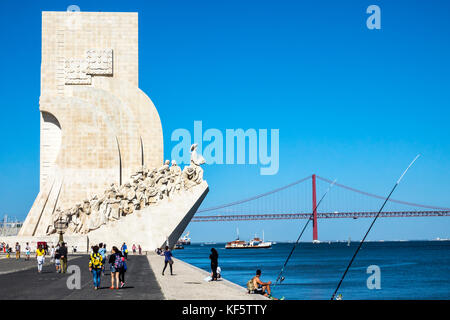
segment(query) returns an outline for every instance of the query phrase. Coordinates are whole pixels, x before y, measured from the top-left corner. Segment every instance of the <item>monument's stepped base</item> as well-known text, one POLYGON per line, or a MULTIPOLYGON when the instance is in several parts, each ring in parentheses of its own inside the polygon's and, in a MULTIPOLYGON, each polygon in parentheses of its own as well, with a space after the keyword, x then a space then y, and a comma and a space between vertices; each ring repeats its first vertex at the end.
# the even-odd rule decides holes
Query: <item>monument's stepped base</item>
MULTIPOLYGON (((253 294, 248 294, 246 289, 234 283, 224 279, 218 281, 210 282, 203 280, 210 275, 208 272, 177 259, 174 259, 173 270, 175 275, 171 277, 169 266, 167 266, 164 277, 162 274, 162 270, 164 266, 164 256, 158 256, 153 252, 148 254, 148 259, 151 267, 161 288, 166 300, 267 300, 269 299, 261 295, 253 294)), ((243 279, 244 283, 247 279, 243 279)))

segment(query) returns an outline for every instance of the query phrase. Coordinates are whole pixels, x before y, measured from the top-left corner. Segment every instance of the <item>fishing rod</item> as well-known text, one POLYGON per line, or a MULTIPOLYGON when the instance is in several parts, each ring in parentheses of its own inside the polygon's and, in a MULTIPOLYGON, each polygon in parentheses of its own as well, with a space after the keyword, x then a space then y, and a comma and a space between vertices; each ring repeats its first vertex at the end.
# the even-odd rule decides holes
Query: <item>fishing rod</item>
POLYGON ((317 212, 317 209, 324 198, 332 186, 336 183, 336 178, 328 187, 328 188, 321 198, 317 205, 315 207, 312 213, 309 217, 300 234, 299 235, 297 240, 293 247, 284 264, 278 276, 274 285, 278 285, 277 284, 280 279, 280 285, 284 278, 282 276, 284 269, 287 264, 304 232, 309 223, 312 219, 314 212, 317 212))
POLYGON ((420 155, 419 153, 414 159, 405 170, 397 181, 381 207, 378 212, 371 224, 365 235, 359 245, 355 252, 346 269, 339 282, 337 287, 334 292, 330 300, 334 300, 337 292, 339 289, 345 277, 355 258, 366 238, 372 227, 379 216, 385 205, 396 188, 399 184, 403 177, 409 169, 419 157, 420 155))

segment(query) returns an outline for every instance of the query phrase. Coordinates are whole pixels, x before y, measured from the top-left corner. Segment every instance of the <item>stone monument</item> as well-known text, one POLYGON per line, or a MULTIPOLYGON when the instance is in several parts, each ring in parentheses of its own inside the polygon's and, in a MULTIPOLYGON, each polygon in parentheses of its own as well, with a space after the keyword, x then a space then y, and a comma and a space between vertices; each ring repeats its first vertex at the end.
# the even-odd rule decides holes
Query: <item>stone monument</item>
POLYGON ((40 111, 41 115, 40 144, 40 190, 18 236, 24 238, 43 238, 55 236, 55 222, 61 218, 68 223, 64 238, 79 239, 87 238, 90 243, 106 242, 111 245, 118 245, 123 242, 141 244, 144 250, 151 250, 162 246, 167 241, 174 246, 209 190, 207 183, 203 179, 203 158, 197 154, 195 143, 191 148, 191 164, 182 170, 174 161, 163 161, 163 140, 162 127, 158 113, 152 101, 138 86, 138 13, 76 12, 42 12, 42 50, 40 111))

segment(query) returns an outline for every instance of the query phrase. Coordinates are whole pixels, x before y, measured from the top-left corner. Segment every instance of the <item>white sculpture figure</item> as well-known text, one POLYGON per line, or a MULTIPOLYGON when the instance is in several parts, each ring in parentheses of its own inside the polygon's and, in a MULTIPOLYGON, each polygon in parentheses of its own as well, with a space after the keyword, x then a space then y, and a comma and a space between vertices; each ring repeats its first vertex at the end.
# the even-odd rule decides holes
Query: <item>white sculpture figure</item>
POLYGON ((181 174, 181 169, 177 164, 176 160, 172 160, 172 166, 170 168, 170 173, 173 175, 177 175, 181 174))
POLYGON ((182 182, 181 178, 181 173, 182 173, 181 169, 177 164, 175 160, 172 160, 172 165, 170 168, 171 179, 170 182, 171 182, 170 189, 171 189, 170 192, 172 192, 172 190, 180 190, 181 188, 181 182, 182 182))
POLYGON ((145 197, 148 205, 156 204, 157 202, 158 195, 158 191, 156 188, 152 187, 148 187, 145 191, 145 197))
POLYGON ((109 210, 107 212, 107 220, 110 221, 118 220, 120 217, 120 203, 121 201, 118 195, 116 198, 110 199, 108 199, 108 208, 109 210))
POLYGON ((88 227, 89 217, 91 213, 90 201, 86 199, 86 200, 83 201, 83 203, 80 208, 81 214, 81 228, 79 232, 83 234, 86 234, 88 231, 88 227))
POLYGON ((145 183, 144 185, 143 181, 140 181, 137 188, 136 193, 136 198, 137 208, 139 209, 144 208, 146 204, 145 191, 145 183))
POLYGON ((196 150, 198 146, 196 143, 191 146, 191 162, 190 160, 191 165, 195 170, 195 172, 194 179, 197 184, 201 183, 203 179, 203 170, 200 166, 205 163, 205 159, 199 154, 198 154, 196 150))
POLYGON ((192 144, 190 149, 191 155, 191 160, 190 158, 191 165, 194 164, 198 166, 199 166, 205 163, 205 159, 199 154, 198 154, 196 150, 199 144, 195 143, 193 145, 192 144))
POLYGON ((162 174, 164 174, 169 171, 170 160, 169 162, 169 160, 165 160, 164 165, 159 168, 158 171, 159 172, 162 174))
POLYGON ((80 223, 81 223, 79 216, 79 206, 77 203, 70 211, 70 219, 68 228, 66 232, 66 233, 71 234, 75 233, 78 231, 80 223))
POLYGON ((197 183, 195 180, 195 168, 192 166, 186 166, 183 170, 182 174, 182 178, 183 184, 185 189, 188 189, 196 185, 197 183))

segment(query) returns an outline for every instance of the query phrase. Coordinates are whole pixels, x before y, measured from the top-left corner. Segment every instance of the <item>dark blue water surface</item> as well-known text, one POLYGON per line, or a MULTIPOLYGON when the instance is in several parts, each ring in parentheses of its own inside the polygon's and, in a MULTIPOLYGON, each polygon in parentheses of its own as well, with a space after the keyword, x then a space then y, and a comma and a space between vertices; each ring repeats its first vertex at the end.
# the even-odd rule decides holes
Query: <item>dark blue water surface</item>
MULTIPOLYGON (((450 241, 407 241, 405 242, 366 242, 362 247, 345 278, 339 291, 345 300, 360 299, 450 299, 450 241), (367 279, 372 275, 366 272, 369 265, 377 265, 380 269, 380 279, 381 289, 367 289, 367 279)), ((284 272, 285 279, 282 284, 275 287, 273 291, 274 296, 290 299, 330 299, 346 267, 359 244, 353 241, 348 247, 347 243, 299 243, 284 272)), ((225 243, 211 244, 194 244, 186 246, 183 250, 174 250, 175 257, 210 272, 209 254, 212 247, 217 248, 219 255, 219 264, 224 278, 245 287, 247 282, 255 273, 256 269, 262 269, 262 280, 274 282, 292 247, 293 243, 276 243, 269 249, 224 249, 225 243)))

